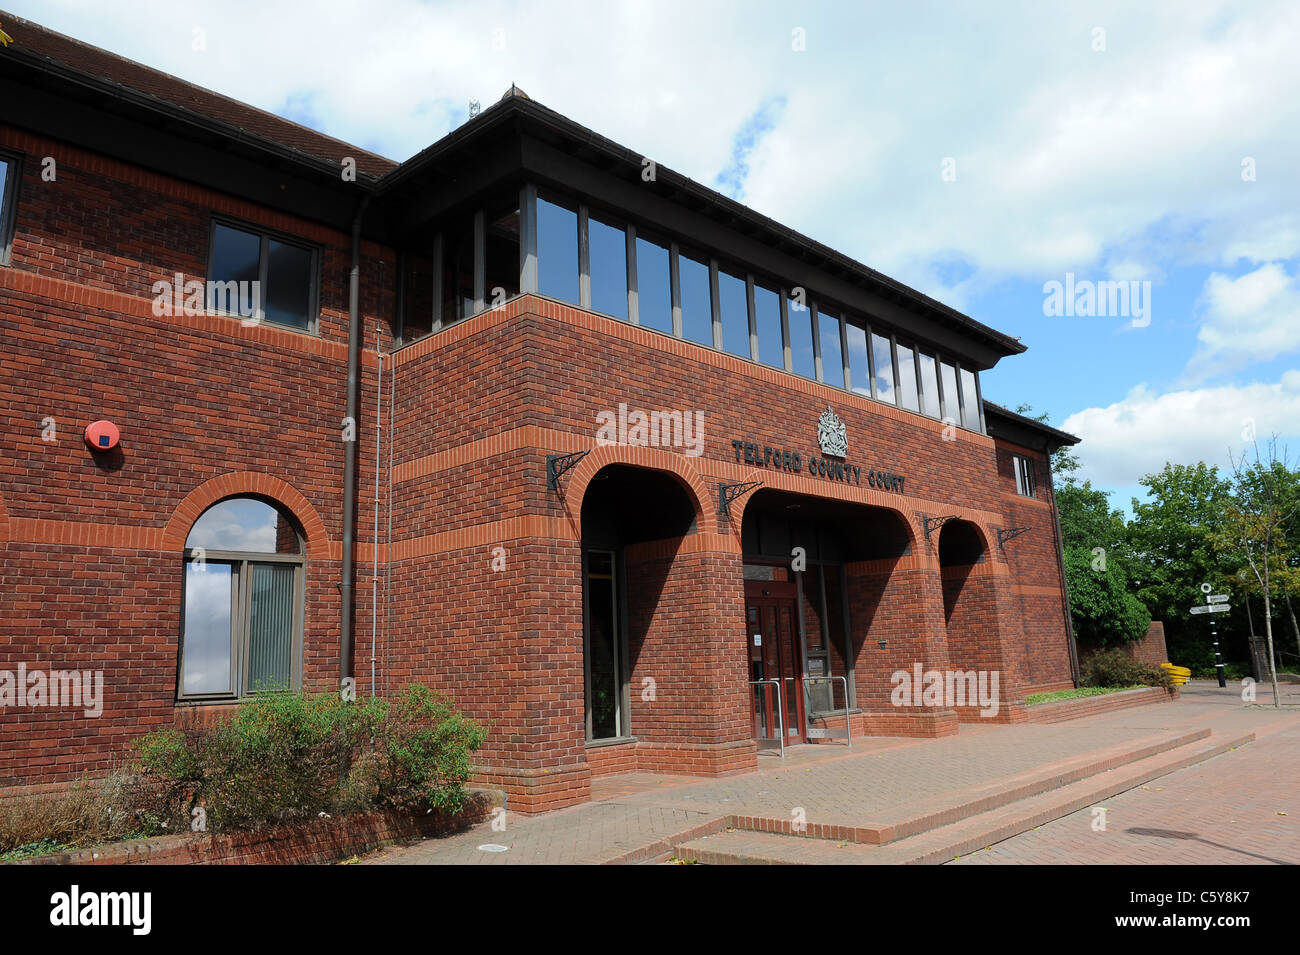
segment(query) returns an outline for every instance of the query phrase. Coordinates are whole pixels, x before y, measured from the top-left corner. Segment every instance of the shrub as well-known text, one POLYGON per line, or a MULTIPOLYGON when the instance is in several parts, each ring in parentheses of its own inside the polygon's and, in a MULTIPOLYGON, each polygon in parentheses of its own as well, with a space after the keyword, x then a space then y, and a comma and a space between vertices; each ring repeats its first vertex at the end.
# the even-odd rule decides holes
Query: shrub
POLYGON ((1080 669, 1080 685, 1090 687, 1171 686, 1168 673, 1162 668, 1137 661, 1119 649, 1100 651, 1083 660, 1080 669))
POLYGON ((7 797, 0 804, 0 862, 12 861, 59 850, 85 841, 103 841, 149 834, 139 815, 132 810, 134 781, 130 775, 116 770, 106 778, 94 781, 83 779, 61 792, 7 797))
POLYGON ((215 831, 311 818, 320 814, 388 806, 456 812, 465 804, 464 784, 471 774, 470 755, 484 742, 484 731, 458 713, 450 703, 421 684, 404 688, 395 706, 375 697, 361 702, 343 701, 337 694, 267 693, 242 704, 233 718, 187 737, 173 730, 158 730, 136 741, 137 766, 145 783, 138 788, 150 825, 167 830, 187 821, 194 806, 203 805, 209 829, 215 831))

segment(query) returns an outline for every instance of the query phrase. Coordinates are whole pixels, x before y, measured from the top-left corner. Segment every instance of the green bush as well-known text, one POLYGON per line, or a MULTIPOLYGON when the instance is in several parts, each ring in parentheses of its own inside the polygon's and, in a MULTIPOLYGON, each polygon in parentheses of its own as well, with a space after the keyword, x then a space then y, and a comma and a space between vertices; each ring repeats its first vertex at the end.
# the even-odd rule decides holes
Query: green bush
POLYGON ((240 705, 234 717, 188 736, 169 729, 156 731, 136 741, 137 768, 143 781, 138 810, 152 831, 174 831, 188 827, 193 809, 202 805, 209 830, 216 831, 311 818, 323 813, 356 811, 388 806, 456 812, 465 804, 464 784, 471 774, 470 755, 483 744, 485 732, 425 685, 405 687, 394 706, 377 697, 360 702, 343 701, 337 694, 265 693, 240 705))
POLYGON ((1137 661, 1119 649, 1100 651, 1082 660, 1080 667, 1080 684, 1087 687, 1171 686, 1170 677, 1165 669, 1137 661))

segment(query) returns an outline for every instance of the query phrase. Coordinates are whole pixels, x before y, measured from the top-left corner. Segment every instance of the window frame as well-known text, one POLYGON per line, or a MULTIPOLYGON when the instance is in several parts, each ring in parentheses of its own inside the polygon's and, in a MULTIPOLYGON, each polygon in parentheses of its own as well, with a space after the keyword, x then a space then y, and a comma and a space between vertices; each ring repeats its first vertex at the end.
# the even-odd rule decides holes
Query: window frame
POLYGON ((288 511, 277 503, 251 495, 236 495, 217 502, 205 509, 204 513, 230 500, 255 500, 273 507, 291 523, 299 545, 299 553, 289 554, 249 552, 184 547, 182 551, 180 603, 176 681, 176 701, 193 703, 224 703, 244 701, 257 696, 258 692, 248 691, 249 629, 251 623, 252 569, 254 564, 278 564, 294 566, 293 601, 293 619, 291 624, 290 689, 301 689, 304 651, 306 568, 306 539, 288 511), (199 549, 203 551, 203 564, 233 565, 230 648, 230 691, 186 693, 184 683, 188 567, 199 549))
POLYGON ((636 739, 631 723, 630 691, 631 675, 626 607, 623 549, 605 546, 593 546, 581 548, 581 570, 583 594, 584 727, 585 746, 596 746, 614 744, 636 739), (612 607, 611 612, 612 622, 618 631, 613 642, 616 689, 614 714, 615 720, 615 736, 593 737, 593 718, 591 660, 591 584, 592 580, 609 581, 612 607), (593 575, 590 570, 590 557, 594 554, 609 555, 612 571, 609 575, 593 575))
POLYGON ((1037 499, 1037 478, 1034 463, 1028 456, 1013 452, 1013 474, 1016 486, 1016 491, 1019 496, 1037 499))
POLYGON ((16 228, 16 216, 23 166, 23 158, 21 154, 0 150, 0 160, 9 165, 9 171, 5 180, 3 193, 0 197, 0 266, 8 267, 11 262, 12 243, 16 228))
POLYGON ((209 225, 208 250, 205 267, 205 288, 204 308, 206 314, 231 317, 241 321, 248 321, 247 317, 230 313, 221 309, 210 309, 206 292, 206 283, 213 281, 212 272, 215 249, 215 231, 218 225, 259 236, 258 282, 263 290, 268 290, 269 243, 272 239, 311 253, 310 276, 311 286, 309 291, 307 324, 303 328, 271 320, 265 313, 265 295, 261 296, 257 324, 266 324, 279 329, 320 337, 320 293, 322 282, 323 254, 319 245, 290 234, 224 215, 211 215, 209 225))

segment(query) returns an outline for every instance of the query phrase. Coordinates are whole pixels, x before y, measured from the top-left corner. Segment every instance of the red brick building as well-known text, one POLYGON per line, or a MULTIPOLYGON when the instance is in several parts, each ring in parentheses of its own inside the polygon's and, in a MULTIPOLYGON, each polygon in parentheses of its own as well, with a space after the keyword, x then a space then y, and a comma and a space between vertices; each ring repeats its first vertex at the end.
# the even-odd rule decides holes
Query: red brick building
POLYGON ((819 739, 849 718, 856 733, 944 736, 979 715, 977 705, 894 706, 892 674, 915 668, 999 673, 999 719, 1016 719, 1027 691, 1071 685, 1074 664, 1048 455, 1074 438, 982 400, 978 373, 1025 350, 1022 344, 585 129, 516 91, 401 165, 7 15, 13 45, 0 51, 0 160, 4 173, 0 287, 4 458, 0 460, 0 671, 101 674, 100 712, 26 696, 0 708, 0 787, 60 784, 109 767, 134 737, 161 725, 196 726, 259 690, 281 685, 387 694, 414 680, 444 691, 490 730, 479 773, 527 812, 587 799, 592 775, 635 769, 722 775, 755 767, 760 747, 819 739), (103 449, 86 426, 108 420, 121 442, 103 449))

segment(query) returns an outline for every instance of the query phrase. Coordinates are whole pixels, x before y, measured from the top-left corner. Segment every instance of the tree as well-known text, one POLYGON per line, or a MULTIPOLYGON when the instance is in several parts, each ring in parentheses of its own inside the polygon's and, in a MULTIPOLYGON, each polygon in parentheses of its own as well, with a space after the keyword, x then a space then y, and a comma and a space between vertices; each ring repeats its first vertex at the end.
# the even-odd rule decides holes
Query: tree
POLYGON ((1136 596, 1165 626, 1175 641, 1192 633, 1189 607, 1202 602, 1200 583, 1224 580, 1238 569, 1232 555, 1216 547, 1212 535, 1232 497, 1230 483, 1219 475, 1218 469, 1201 462, 1191 465, 1167 463, 1160 473, 1144 476, 1140 482, 1148 490, 1149 502, 1131 501, 1133 520, 1126 526, 1136 596))
POLYGON ((1150 613, 1130 591, 1127 577, 1121 564, 1082 547, 1074 546, 1066 549, 1064 559, 1071 613, 1077 638, 1087 645, 1098 648, 1119 646, 1145 636, 1152 619, 1150 613))
POLYGON ((1298 584, 1289 549, 1286 531, 1300 504, 1300 494, 1296 490, 1296 476, 1290 468, 1285 447, 1278 457, 1277 438, 1275 434, 1268 441, 1263 452, 1255 441, 1252 462, 1245 452, 1232 462, 1234 497, 1224 513, 1222 524, 1215 536, 1215 541, 1223 552, 1239 554, 1260 592, 1264 603, 1264 622, 1274 706, 1281 707, 1276 672, 1272 617, 1272 604, 1276 589, 1288 593, 1298 584))

